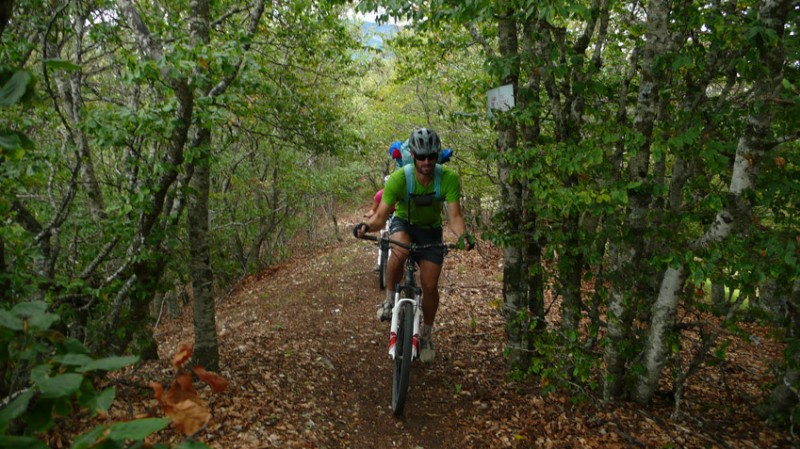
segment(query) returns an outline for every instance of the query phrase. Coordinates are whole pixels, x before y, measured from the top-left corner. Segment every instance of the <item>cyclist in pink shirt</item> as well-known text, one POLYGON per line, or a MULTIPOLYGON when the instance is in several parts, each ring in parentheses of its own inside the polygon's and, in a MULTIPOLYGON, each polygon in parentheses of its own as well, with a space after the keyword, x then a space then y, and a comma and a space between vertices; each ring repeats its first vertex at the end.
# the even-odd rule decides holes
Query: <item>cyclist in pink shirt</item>
MULTIPOLYGON (((373 202, 372 207, 368 212, 363 215, 366 218, 370 218, 376 213, 377 209, 381 202, 383 193, 383 189, 379 189, 376 193, 373 198, 373 202)), ((390 213, 390 217, 394 210, 394 206, 391 206, 390 213)), ((384 179, 384 185, 389 176, 387 175, 384 179)))

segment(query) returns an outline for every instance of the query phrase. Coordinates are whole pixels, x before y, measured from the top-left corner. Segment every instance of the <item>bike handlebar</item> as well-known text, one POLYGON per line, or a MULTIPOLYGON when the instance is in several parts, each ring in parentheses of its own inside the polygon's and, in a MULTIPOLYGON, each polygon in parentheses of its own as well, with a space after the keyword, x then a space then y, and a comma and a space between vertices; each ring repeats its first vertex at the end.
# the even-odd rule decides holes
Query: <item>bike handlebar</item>
POLYGON ((379 237, 373 235, 365 234, 361 237, 361 239, 373 241, 378 241, 379 239, 379 237))
POLYGON ((433 248, 438 248, 455 249, 457 245, 450 243, 436 243, 420 245, 413 242, 409 244, 399 241, 394 240, 390 238, 383 238, 368 234, 364 234, 361 239, 373 241, 387 240, 388 242, 409 250, 423 250, 433 248))

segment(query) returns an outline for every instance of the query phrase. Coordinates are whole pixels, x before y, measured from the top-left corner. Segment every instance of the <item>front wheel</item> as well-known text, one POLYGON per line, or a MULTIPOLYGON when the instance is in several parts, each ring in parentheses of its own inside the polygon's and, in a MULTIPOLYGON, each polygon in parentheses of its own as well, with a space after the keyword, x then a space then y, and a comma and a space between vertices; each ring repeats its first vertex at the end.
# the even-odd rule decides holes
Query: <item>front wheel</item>
POLYGON ((392 407, 394 415, 398 416, 402 414, 408 389, 411 365, 413 353, 413 337, 414 307, 411 302, 404 302, 401 307, 397 338, 395 346, 395 353, 393 379, 393 384, 392 407))

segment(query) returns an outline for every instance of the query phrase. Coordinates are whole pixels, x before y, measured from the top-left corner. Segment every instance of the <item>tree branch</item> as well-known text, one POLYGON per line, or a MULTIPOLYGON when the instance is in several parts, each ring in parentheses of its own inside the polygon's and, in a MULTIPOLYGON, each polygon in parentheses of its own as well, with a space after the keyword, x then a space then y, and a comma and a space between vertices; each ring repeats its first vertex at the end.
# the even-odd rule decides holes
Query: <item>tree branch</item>
MULTIPOLYGON (((243 52, 247 52, 251 45, 250 43, 258 28, 258 25, 265 9, 265 2, 262 0, 255 0, 253 3, 254 11, 250 16, 250 20, 247 32, 246 34, 249 39, 242 45, 243 52)), ((231 73, 218 82, 208 93, 208 96, 213 98, 223 93, 236 77, 245 59, 243 56, 236 64, 236 70, 231 71, 231 73)))
POLYGON ((465 23, 464 26, 476 42, 481 45, 483 49, 485 54, 490 58, 494 58, 495 56, 493 49, 483 36, 481 36, 479 32, 472 23, 465 23))

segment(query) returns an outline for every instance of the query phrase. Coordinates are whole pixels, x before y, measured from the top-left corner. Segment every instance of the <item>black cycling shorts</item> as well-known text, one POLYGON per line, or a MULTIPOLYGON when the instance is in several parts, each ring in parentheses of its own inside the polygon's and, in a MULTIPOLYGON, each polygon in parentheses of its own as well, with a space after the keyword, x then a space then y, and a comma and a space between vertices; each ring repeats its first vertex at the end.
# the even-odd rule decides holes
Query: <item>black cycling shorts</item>
MULTIPOLYGON (((405 220, 395 216, 391 221, 389 233, 393 234, 397 232, 405 232, 411 237, 411 241, 420 245, 442 243, 443 232, 442 227, 432 228, 422 228, 409 223, 405 220)), ((435 248, 429 248, 422 251, 419 257, 420 259, 429 261, 438 265, 442 265, 444 259, 443 248, 439 247, 435 248)))

